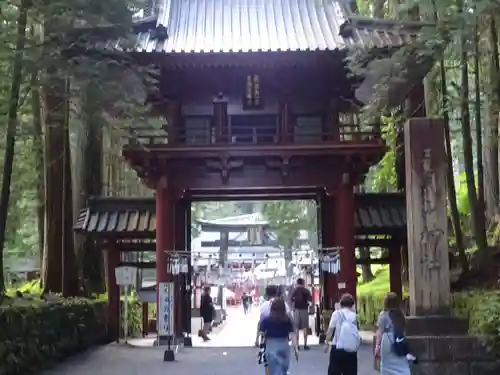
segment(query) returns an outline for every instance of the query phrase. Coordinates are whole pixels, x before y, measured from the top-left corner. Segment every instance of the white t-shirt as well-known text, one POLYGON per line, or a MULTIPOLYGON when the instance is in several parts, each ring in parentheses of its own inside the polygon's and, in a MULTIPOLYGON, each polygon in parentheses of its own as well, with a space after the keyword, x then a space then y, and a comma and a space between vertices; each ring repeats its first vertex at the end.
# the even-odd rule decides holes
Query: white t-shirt
POLYGON ((336 346, 337 341, 337 337, 339 333, 339 331, 334 329, 337 328, 337 324, 339 321, 339 317, 340 317, 342 313, 347 321, 356 322, 357 318, 356 312, 352 309, 343 307, 333 312, 330 320, 328 330, 335 330, 335 333, 330 344, 332 346, 336 346))
MULTIPOLYGON (((268 316, 269 316, 271 309, 271 305, 272 301, 270 300, 265 300, 260 307, 260 318, 262 319, 268 316)), ((291 311, 287 303, 285 301, 285 305, 287 314, 291 314, 291 311)))

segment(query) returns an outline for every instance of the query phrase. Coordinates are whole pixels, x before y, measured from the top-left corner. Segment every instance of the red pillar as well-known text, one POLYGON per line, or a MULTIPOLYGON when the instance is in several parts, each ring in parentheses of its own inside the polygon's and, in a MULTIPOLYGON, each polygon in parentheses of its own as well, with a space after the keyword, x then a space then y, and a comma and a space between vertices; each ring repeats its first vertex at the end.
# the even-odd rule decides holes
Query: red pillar
POLYGON ((338 284, 345 283, 345 288, 339 288, 339 294, 349 293, 356 299, 357 274, 356 265, 354 216, 355 208, 353 188, 352 182, 348 173, 343 173, 337 192, 336 219, 336 230, 337 246, 341 246, 340 253, 340 274, 338 278, 338 284))
POLYGON ((389 262, 390 260, 389 269, 390 291, 397 294, 402 299, 402 285, 401 262, 401 247, 396 244, 390 246, 389 251, 389 262))
MULTIPOLYGON (((186 246, 185 245, 185 206, 183 200, 177 200, 175 203, 174 215, 173 216, 174 236, 175 244, 174 249, 177 251, 185 251, 186 246)), ((182 337, 185 329, 183 319, 186 314, 184 304, 183 291, 184 275, 179 274, 175 276, 175 294, 174 292, 176 316, 175 321, 176 326, 175 330, 178 337, 182 337)))
POLYGON ((108 303, 108 307, 107 326, 109 338, 112 340, 119 340, 120 324, 120 291, 116 281, 115 270, 120 261, 120 254, 119 250, 115 244, 111 244, 107 251, 107 281, 108 303))
POLYGON ((161 315, 159 311, 159 295, 160 289, 159 284, 165 282, 173 282, 172 274, 169 271, 168 263, 169 261, 169 254, 166 252, 173 250, 174 246, 173 219, 173 200, 165 176, 157 183, 156 194, 156 270, 157 310, 157 321, 161 322, 161 315))
MULTIPOLYGON (((322 234, 322 248, 331 248, 336 246, 335 233, 332 227, 333 222, 335 226, 335 211, 334 198, 328 195, 322 198, 321 216, 322 234)), ((323 309, 334 309, 334 304, 338 299, 338 288, 336 275, 331 273, 325 273, 323 284, 323 309)))

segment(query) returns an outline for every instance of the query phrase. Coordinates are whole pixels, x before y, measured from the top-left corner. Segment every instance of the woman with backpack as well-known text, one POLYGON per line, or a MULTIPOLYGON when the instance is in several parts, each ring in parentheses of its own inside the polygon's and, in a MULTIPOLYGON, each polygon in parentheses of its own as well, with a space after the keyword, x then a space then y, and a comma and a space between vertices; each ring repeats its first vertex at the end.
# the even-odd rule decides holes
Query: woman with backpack
POLYGON ((340 298, 339 308, 332 313, 327 333, 327 343, 331 345, 328 371, 328 375, 357 375, 358 365, 357 360, 357 352, 360 346, 361 342, 357 321, 357 316, 354 307, 355 302, 353 296, 349 294, 345 294, 340 298))
POLYGON ((415 357, 410 354, 407 342, 406 343, 405 332, 406 320, 405 315, 401 308, 399 296, 391 292, 386 295, 384 301, 384 310, 380 313, 377 326, 375 356, 380 358, 380 375, 410 375, 410 361, 415 361, 415 357))
POLYGON ((273 375, 286 375, 288 371, 290 360, 290 351, 289 340, 292 339, 292 345, 296 358, 298 358, 298 349, 292 320, 287 312, 286 305, 283 298, 276 298, 272 300, 270 308, 270 314, 261 320, 259 328, 260 334, 264 342, 262 342, 262 351, 261 355, 265 358, 259 358, 259 362, 263 362, 267 368, 266 374, 273 375))

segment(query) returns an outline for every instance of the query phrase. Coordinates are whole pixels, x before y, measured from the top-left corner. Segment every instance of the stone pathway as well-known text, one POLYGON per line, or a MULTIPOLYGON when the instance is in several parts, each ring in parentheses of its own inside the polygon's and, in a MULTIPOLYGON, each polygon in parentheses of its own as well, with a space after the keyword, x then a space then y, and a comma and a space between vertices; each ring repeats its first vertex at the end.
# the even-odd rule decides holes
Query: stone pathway
MULTIPOLYGON (((229 312, 228 321, 220 333, 213 335, 211 342, 203 343, 195 338, 194 348, 181 348, 176 355, 176 361, 169 363, 163 362, 163 348, 153 347, 135 347, 113 344, 96 349, 70 360, 46 372, 42 375, 163 375, 167 373, 179 375, 250 375, 263 374, 262 369, 257 363, 256 356, 256 350, 253 346, 258 315, 256 311, 248 315, 244 315, 243 311, 234 310, 229 312)), ((312 335, 311 340, 312 350, 305 352, 301 351, 299 361, 293 361, 290 371, 291 375, 327 374, 328 355, 324 353, 323 347, 314 344, 318 341, 312 335)), ((359 355, 359 370, 358 375, 374 375, 371 348, 368 344, 361 348, 359 355)))

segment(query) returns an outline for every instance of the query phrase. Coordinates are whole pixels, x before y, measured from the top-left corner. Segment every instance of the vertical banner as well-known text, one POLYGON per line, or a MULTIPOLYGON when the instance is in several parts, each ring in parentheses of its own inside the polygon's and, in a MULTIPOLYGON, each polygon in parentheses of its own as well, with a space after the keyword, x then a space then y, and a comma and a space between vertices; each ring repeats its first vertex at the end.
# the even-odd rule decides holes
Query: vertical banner
POLYGON ((174 283, 170 282, 159 283, 159 298, 158 321, 158 336, 174 336, 175 332, 174 331, 174 283))

